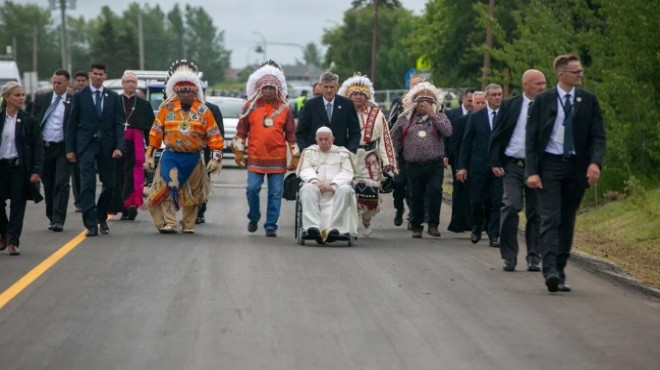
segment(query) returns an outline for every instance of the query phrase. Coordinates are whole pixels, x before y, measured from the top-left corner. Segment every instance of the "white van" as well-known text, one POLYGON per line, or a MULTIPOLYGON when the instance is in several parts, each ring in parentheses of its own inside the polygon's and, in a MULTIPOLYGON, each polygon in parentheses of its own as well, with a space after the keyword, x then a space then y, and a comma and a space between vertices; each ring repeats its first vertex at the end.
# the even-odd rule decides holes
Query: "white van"
POLYGON ((21 85, 21 79, 19 71, 16 62, 4 60, 0 60, 0 86, 1 86, 8 82, 13 81, 17 82, 21 85))

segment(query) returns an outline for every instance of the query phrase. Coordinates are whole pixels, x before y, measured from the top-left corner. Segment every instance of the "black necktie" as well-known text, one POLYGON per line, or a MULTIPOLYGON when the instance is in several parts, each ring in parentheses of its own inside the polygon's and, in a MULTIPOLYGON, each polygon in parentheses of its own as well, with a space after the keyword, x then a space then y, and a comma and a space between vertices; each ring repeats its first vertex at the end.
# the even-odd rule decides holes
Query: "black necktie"
POLYGON ((95 103, 97 112, 99 117, 102 115, 102 108, 101 91, 97 89, 95 93, 96 97, 95 103))
POLYGON ((47 119, 57 107, 62 98, 60 97, 62 96, 57 96, 55 100, 47 109, 44 115, 41 123, 43 124, 45 123, 47 119))
POLYGON ((574 146, 573 133, 573 121, 571 95, 567 94, 565 97, 564 112, 565 115, 564 120, 564 140, 563 153, 564 157, 570 157, 572 154, 574 146))
POLYGON ((493 129, 493 125, 494 125, 497 114, 497 111, 492 111, 492 121, 490 122, 490 126, 491 130, 493 129))

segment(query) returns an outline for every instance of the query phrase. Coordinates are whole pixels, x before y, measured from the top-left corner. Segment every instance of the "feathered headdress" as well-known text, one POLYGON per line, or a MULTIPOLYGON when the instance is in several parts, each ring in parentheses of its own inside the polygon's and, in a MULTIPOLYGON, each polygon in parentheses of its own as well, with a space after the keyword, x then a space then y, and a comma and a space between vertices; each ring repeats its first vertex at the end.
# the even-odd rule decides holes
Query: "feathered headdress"
POLYGON ((266 86, 270 86, 276 88, 276 99, 279 100, 285 104, 287 104, 286 96, 288 95, 288 91, 285 76, 275 61, 270 60, 250 75, 246 84, 246 93, 249 105, 243 116, 247 115, 250 111, 255 101, 262 96, 261 89, 266 86))
POLYGON ((420 101, 427 101, 431 103, 436 111, 439 111, 443 103, 443 99, 438 89, 430 82, 421 82, 416 85, 405 94, 402 101, 404 110, 403 110, 402 114, 409 117, 412 112, 420 101))
POLYGON ((181 91, 195 91, 197 94, 197 99, 204 103, 204 98, 202 82, 198 74, 198 67, 193 63, 184 59, 176 61, 172 64, 168 71, 168 75, 166 83, 165 91, 169 101, 176 96, 175 93, 181 91))
POLYGON ((344 81, 338 91, 338 94, 344 96, 348 98, 354 93, 358 92, 366 95, 368 100, 372 102, 375 93, 372 82, 370 80, 367 76, 363 76, 360 72, 356 73, 350 78, 344 81))

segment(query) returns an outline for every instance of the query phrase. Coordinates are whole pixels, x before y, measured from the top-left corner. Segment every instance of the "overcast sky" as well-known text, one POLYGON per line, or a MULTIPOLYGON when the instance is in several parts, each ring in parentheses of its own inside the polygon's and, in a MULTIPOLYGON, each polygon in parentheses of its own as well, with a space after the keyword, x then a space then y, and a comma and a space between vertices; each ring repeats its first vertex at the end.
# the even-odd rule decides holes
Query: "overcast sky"
MULTIPOLYGON (((212 17, 217 28, 225 31, 225 46, 232 51, 231 63, 232 67, 243 67, 249 62, 261 61, 261 56, 253 51, 256 46, 263 43, 262 37, 254 32, 260 33, 265 37, 267 45, 267 56, 285 64, 294 63, 296 58, 302 59, 302 51, 296 46, 283 46, 272 44, 285 42, 303 45, 314 41, 320 48, 323 30, 337 25, 343 19, 343 14, 350 6, 351 0, 185 0, 115 0, 111 1, 97 0, 77 0, 77 9, 69 11, 72 16, 97 17, 103 5, 110 5, 115 13, 121 14, 133 1, 154 6, 157 2, 164 12, 168 12, 178 2, 182 8, 186 3, 195 6, 203 6, 208 14, 212 17)), ((422 14, 426 0, 401 0, 402 5, 418 14, 422 14)), ((49 0, 26 0, 46 7, 49 0)), ((54 12, 52 16, 59 18, 59 13, 54 12)))

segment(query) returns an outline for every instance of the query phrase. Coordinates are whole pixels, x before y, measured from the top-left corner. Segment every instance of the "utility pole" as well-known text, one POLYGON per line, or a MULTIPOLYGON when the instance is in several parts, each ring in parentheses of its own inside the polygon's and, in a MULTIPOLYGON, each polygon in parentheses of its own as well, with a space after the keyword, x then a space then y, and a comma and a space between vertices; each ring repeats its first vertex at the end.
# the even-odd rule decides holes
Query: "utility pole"
POLYGON ((373 0, 374 14, 372 26, 372 34, 371 57, 371 71, 370 75, 372 83, 375 87, 376 83, 376 60, 377 46, 378 24, 378 16, 379 0, 373 0))
MULTIPOLYGON (((59 0, 59 8, 61 16, 61 48, 62 68, 69 70, 71 69, 71 63, 69 59, 69 51, 67 35, 66 16, 67 0, 59 0)), ((68 0, 68 4, 71 9, 75 9, 76 5, 76 0, 68 0)), ((50 6, 51 10, 57 9, 56 2, 57 0, 50 0, 50 6)))
POLYGON ((139 55, 139 66, 140 70, 145 70, 144 53, 144 44, 143 27, 142 6, 140 3, 139 7, 138 18, 138 33, 139 55))
POLYGON ((36 72, 38 71, 38 33, 37 35, 38 30, 37 26, 33 26, 33 51, 32 55, 33 63, 33 71, 36 72))
POLYGON ((487 25, 486 34, 486 47, 487 49, 484 53, 483 67, 482 74, 482 88, 486 86, 488 77, 490 72, 490 64, 491 60, 489 52, 489 49, 492 49, 493 40, 492 27, 492 21, 494 17, 495 0, 489 0, 489 16, 491 19, 487 25))

